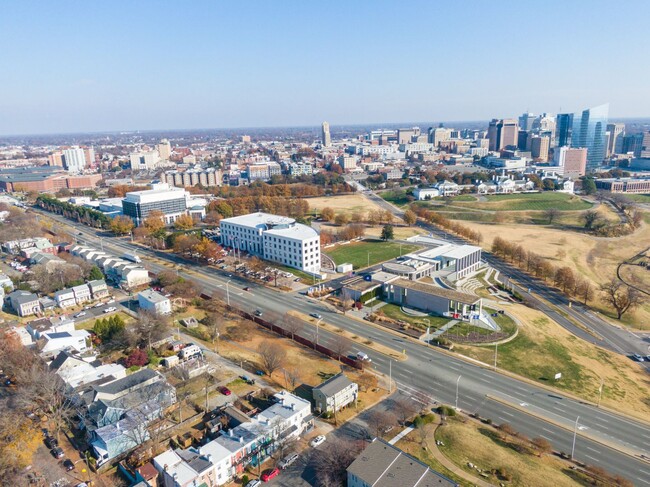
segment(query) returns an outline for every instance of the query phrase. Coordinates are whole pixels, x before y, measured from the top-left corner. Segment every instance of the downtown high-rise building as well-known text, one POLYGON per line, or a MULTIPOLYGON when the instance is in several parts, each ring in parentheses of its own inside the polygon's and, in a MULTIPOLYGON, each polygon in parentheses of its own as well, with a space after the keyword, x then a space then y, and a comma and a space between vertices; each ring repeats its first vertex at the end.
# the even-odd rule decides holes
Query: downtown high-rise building
POLYGON ((492 151, 498 151, 507 147, 516 147, 518 142, 518 134, 519 130, 517 121, 513 119, 493 119, 490 123, 488 128, 489 150, 492 151))
POLYGON ((323 146, 327 147, 331 146, 331 139, 329 123, 327 122, 323 122, 322 125, 322 137, 321 141, 323 146))
POLYGON ((612 154, 621 153, 622 147, 622 142, 625 131, 625 124, 621 123, 612 123, 607 125, 607 131, 608 135, 607 144, 607 156, 611 156, 612 154))
POLYGON ((524 113, 519 117, 518 122, 520 130, 526 131, 530 131, 533 129, 533 125, 536 119, 535 115, 531 113, 524 113))
POLYGON ((598 168, 605 159, 607 151, 607 139, 608 113, 609 105, 605 104, 576 113, 565 113, 556 115, 556 147, 587 148, 587 171, 592 171, 598 168))
POLYGON ((161 160, 168 161, 171 157, 171 145, 168 139, 163 139, 157 146, 158 153, 161 160))

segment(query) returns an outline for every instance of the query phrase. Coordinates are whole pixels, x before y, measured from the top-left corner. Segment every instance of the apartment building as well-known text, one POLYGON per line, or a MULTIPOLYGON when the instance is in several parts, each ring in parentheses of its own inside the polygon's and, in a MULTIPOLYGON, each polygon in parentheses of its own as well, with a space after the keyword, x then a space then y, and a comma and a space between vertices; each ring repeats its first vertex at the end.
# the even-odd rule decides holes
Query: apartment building
POLYGON ((319 273, 321 265, 320 246, 320 238, 318 232, 310 227, 299 223, 291 218, 259 212, 221 220, 220 225, 222 245, 251 253, 265 259, 314 274, 319 273))

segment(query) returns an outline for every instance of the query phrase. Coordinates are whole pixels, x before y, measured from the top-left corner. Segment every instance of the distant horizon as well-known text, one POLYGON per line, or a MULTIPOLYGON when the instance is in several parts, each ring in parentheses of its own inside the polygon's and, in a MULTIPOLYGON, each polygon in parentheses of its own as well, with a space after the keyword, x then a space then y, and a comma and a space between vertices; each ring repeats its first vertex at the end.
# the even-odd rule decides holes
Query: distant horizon
MULTIPOLYGON (((140 134, 174 132, 189 132, 228 131, 235 132, 251 130, 312 129, 320 130, 322 121, 318 124, 300 125, 274 125, 218 127, 184 128, 129 129, 120 129, 89 131, 78 131, 54 132, 0 134, 0 139, 24 137, 68 136, 83 135, 140 134)), ((326 119, 330 126, 330 130, 337 128, 352 128, 356 127, 365 128, 376 127, 380 128, 388 126, 406 128, 417 126, 421 128, 437 125, 442 123, 448 128, 456 128, 447 124, 484 124, 487 131, 487 125, 491 119, 475 120, 444 120, 431 122, 427 121, 387 122, 333 123, 326 119)), ((629 121, 642 122, 647 120, 650 124, 650 115, 642 117, 613 117, 608 120, 613 123, 629 121)), ((511 118, 516 119, 520 115, 513 115, 505 118, 511 118)))

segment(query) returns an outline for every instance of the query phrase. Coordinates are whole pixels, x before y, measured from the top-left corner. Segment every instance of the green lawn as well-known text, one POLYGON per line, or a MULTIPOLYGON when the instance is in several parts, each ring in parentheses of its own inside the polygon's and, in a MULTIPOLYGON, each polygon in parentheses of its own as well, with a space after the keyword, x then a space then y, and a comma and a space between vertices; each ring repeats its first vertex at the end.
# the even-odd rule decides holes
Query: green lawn
POLYGON ((387 261, 399 256, 412 252, 420 248, 419 246, 408 244, 401 244, 393 242, 369 241, 336 246, 325 253, 332 258, 337 265, 345 263, 352 263, 355 269, 363 268, 387 261))
POLYGON ((410 201, 408 197, 410 193, 405 190, 393 190, 380 193, 381 198, 393 204, 398 206, 402 206, 407 205, 410 201))
POLYGON ((470 207, 495 211, 541 211, 553 208, 562 211, 579 211, 591 208, 593 205, 576 196, 564 193, 552 192, 544 192, 540 193, 489 195, 484 197, 488 200, 469 203, 460 201, 455 204, 470 207))
POLYGON ((418 317, 405 314, 398 305, 392 304, 387 304, 378 309, 388 317, 397 320, 403 320, 418 328, 425 330, 430 325, 434 330, 439 328, 450 321, 450 319, 445 317, 435 316, 418 317))
POLYGON ((650 194, 624 194, 625 197, 633 201, 640 203, 650 203, 650 194))

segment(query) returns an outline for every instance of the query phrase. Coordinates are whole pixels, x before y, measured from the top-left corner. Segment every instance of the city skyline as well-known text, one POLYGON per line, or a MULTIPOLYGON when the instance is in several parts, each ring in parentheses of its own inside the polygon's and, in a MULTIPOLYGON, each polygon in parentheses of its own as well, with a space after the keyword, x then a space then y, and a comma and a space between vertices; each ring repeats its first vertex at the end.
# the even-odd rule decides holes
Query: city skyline
POLYGON ((641 2, 630 3, 623 13, 603 2, 552 3, 543 9, 521 4, 517 10, 474 2, 459 5, 413 2, 401 7, 389 2, 336 4, 329 8, 285 2, 280 7, 254 2, 244 6, 201 2, 180 6, 142 2, 135 5, 118 2, 107 5, 65 3, 54 5, 27 3, 6 5, 0 24, 5 33, 2 59, 8 68, 0 78, 0 135, 220 128, 317 126, 326 119, 332 126, 418 120, 486 120, 518 116, 522 111, 561 113, 610 102, 610 119, 649 117, 650 107, 643 80, 645 67, 638 63, 640 46, 647 45, 647 34, 642 24, 650 6, 641 2), (544 30, 530 28, 528 42, 507 42, 498 32, 518 32, 521 37, 532 16, 544 30), (602 69, 606 58, 618 60, 615 75, 602 69), (608 36, 603 34, 609 25, 627 25, 608 36), (566 32, 571 32, 571 49, 566 49, 566 32), (341 15, 358 21, 341 22, 341 15), (536 49, 529 47, 537 35, 536 49))

